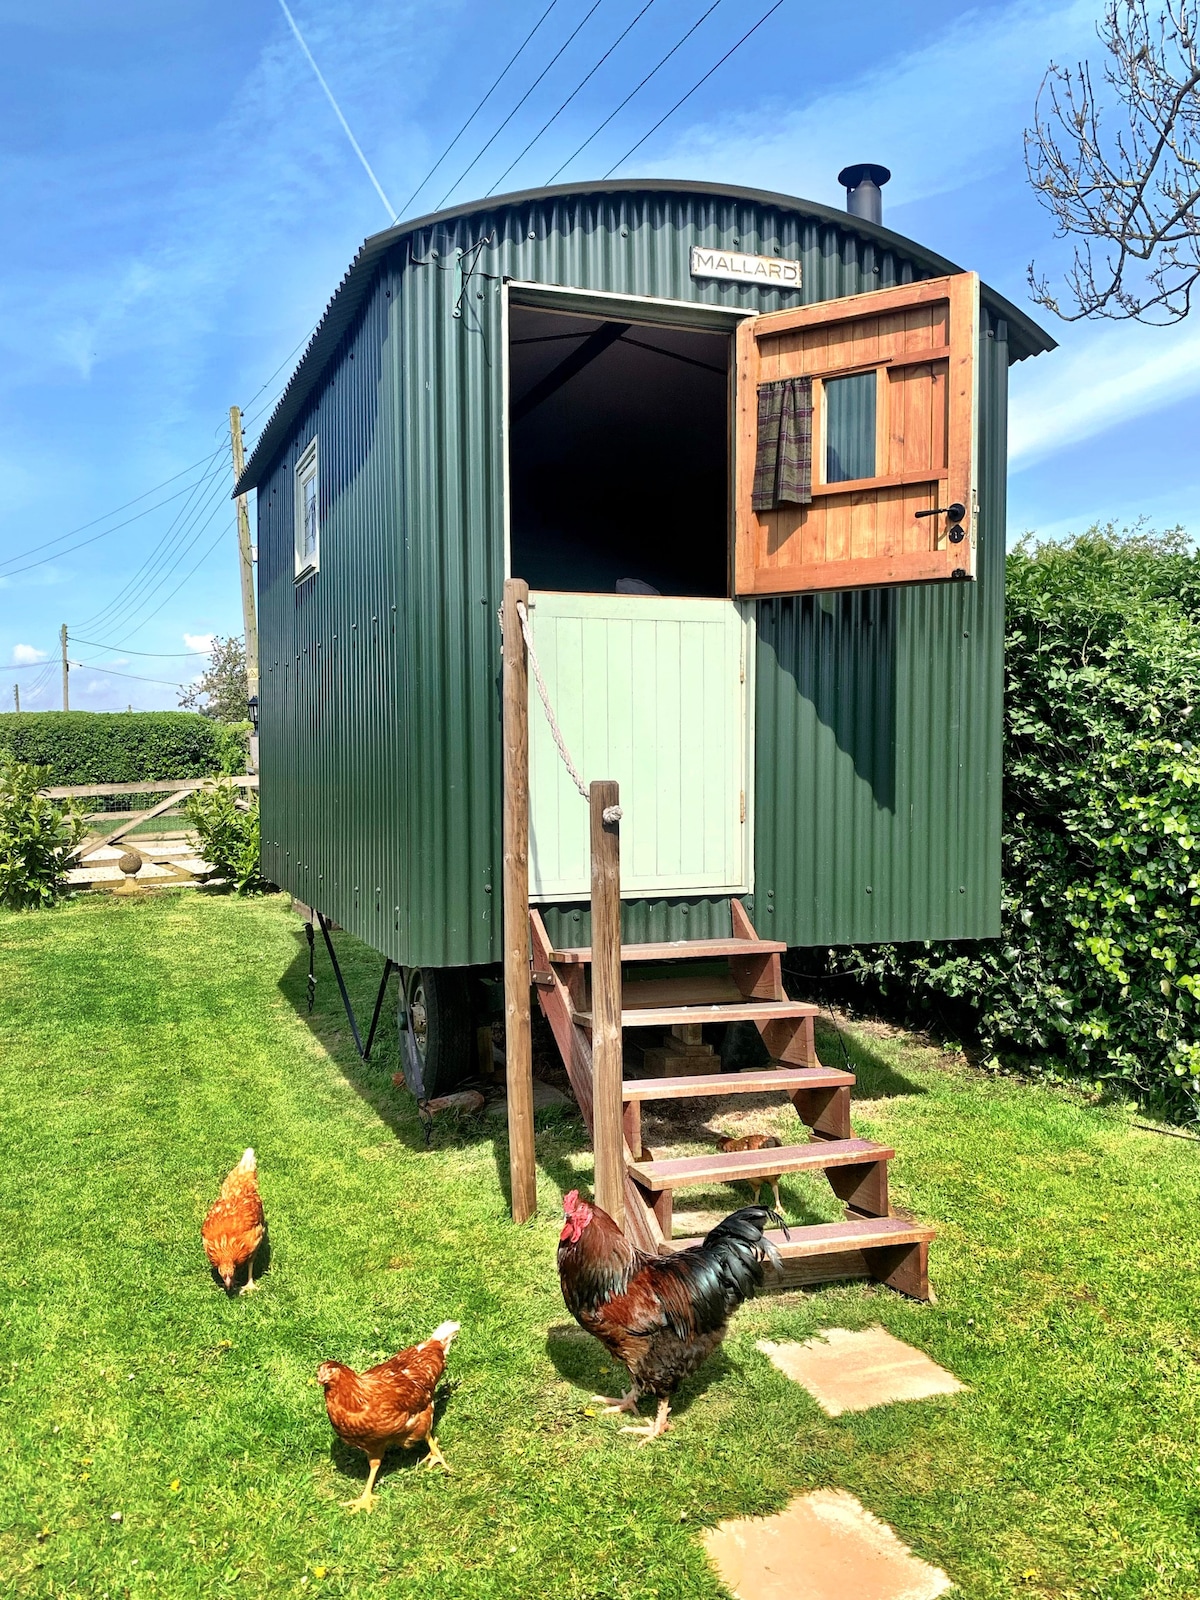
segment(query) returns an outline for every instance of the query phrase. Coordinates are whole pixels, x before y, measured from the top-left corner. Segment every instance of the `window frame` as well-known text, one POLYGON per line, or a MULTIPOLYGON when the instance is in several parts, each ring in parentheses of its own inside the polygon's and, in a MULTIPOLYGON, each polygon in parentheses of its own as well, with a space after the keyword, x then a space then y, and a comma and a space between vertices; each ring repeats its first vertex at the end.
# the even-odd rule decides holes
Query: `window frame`
POLYGON ((293 472, 294 494, 294 559, 295 581, 299 582, 318 572, 320 567, 320 537, 321 531, 319 455, 318 438, 315 434, 298 456, 293 472), (305 488, 310 479, 313 484, 316 527, 312 558, 305 556, 305 488))

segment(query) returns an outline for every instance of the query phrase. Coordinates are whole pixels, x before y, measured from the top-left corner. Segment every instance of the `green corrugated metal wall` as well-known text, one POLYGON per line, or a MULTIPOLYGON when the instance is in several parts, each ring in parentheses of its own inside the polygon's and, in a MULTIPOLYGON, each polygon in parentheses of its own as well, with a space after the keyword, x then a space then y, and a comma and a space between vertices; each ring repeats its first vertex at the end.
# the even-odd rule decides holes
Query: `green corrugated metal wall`
MULTIPOLYGON (((504 565, 501 277, 767 311, 913 280, 911 263, 835 224, 746 200, 649 191, 528 201, 432 225, 392 249, 324 381, 259 490, 264 852, 266 872, 379 949, 408 964, 468 964, 498 960, 500 879, 499 608, 504 565), (314 581, 293 586, 290 482, 297 451, 320 432, 323 565, 314 581), (801 295, 690 278, 692 243, 802 259, 801 295)), ((1000 717, 1007 357, 1003 326, 984 312, 980 369, 980 581, 761 602, 757 699, 756 890, 752 908, 763 930, 797 945, 994 934, 999 920, 1000 717)), ((697 937, 728 931, 727 904, 703 899, 627 905, 627 929, 633 937, 697 937)), ((548 908, 551 935, 576 942, 587 932, 586 908, 548 908)))

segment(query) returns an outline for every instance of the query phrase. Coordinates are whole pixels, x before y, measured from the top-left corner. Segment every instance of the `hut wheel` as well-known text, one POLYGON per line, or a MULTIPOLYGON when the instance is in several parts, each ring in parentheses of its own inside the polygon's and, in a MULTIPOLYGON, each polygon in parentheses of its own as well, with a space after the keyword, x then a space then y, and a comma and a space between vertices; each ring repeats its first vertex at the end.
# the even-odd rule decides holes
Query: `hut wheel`
POLYGON ((431 1098, 452 1090, 474 1071, 472 1011, 466 975, 457 968, 410 968, 406 978, 405 997, 417 1049, 421 1058, 426 1096, 431 1098))

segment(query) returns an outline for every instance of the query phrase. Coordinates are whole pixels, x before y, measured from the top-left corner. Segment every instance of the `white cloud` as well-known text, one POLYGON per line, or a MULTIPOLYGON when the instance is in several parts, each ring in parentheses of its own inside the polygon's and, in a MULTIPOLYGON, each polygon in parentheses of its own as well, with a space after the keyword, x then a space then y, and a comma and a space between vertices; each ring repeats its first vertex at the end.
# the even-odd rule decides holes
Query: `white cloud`
POLYGON ((12 656, 12 663, 16 665, 31 665, 48 660, 48 652, 24 643, 18 643, 13 647, 12 656))
POLYGON ((1016 471, 1135 417, 1161 409, 1200 391, 1200 328, 1150 328, 1133 323, 1069 333, 1064 347, 1045 358, 1018 366, 1013 372, 1009 428, 1009 464, 1016 471))
POLYGON ((211 651, 214 641, 213 633, 197 634, 192 634, 185 632, 182 637, 187 650, 207 653, 211 651))
POLYGON ((844 203, 835 175, 847 162, 862 159, 882 160, 894 172, 887 203, 894 205, 942 194, 1012 162, 1047 62, 1053 57, 1076 58, 1095 44, 1094 0, 1074 0, 1051 7, 1034 0, 1019 0, 991 14, 966 13, 927 46, 887 60, 857 80, 798 104, 761 105, 734 116, 722 105, 720 117, 685 130, 662 158, 638 167, 657 173, 724 180, 844 203))

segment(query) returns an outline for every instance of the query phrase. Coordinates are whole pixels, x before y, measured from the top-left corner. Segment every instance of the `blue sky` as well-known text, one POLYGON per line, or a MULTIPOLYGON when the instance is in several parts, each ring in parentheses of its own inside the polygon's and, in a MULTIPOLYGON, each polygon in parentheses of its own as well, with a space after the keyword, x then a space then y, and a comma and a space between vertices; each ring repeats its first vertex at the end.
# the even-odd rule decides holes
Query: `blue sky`
MULTIPOLYGON (((225 423, 231 402, 246 408, 251 440, 360 241, 389 218, 274 0, 222 6, 142 0, 44 0, 40 7, 0 0, 6 48, 0 61, 0 159, 7 224, 0 266, 0 463, 7 489, 0 507, 0 705, 9 709, 14 681, 30 710, 58 704, 58 671, 42 671, 65 620, 73 637, 72 705, 83 708, 172 706, 208 635, 241 629, 225 423)), ((838 168, 862 158, 891 166, 885 218, 1026 304, 1025 263, 1054 268, 1064 256, 1025 183, 1020 142, 1045 64, 1092 51, 1098 3, 861 3, 852 10, 787 0, 752 38, 620 171, 754 184, 841 205, 838 168)), ((1200 527, 1200 470, 1194 445, 1200 401, 1200 326, 1051 325, 1063 348, 1013 371, 1010 534, 1030 528, 1055 537, 1099 519, 1200 527)), ((400 208, 549 1, 425 5, 297 0, 292 12, 391 204, 400 208)), ((578 35, 450 199, 466 201, 486 191, 645 4, 642 0, 557 0, 528 49, 411 210, 432 208, 580 21, 578 35)), ((712 0, 656 0, 549 130, 503 179, 503 190, 545 182, 712 0)), ((559 180, 600 176, 735 42, 771 1, 723 0, 665 67, 559 180)))

